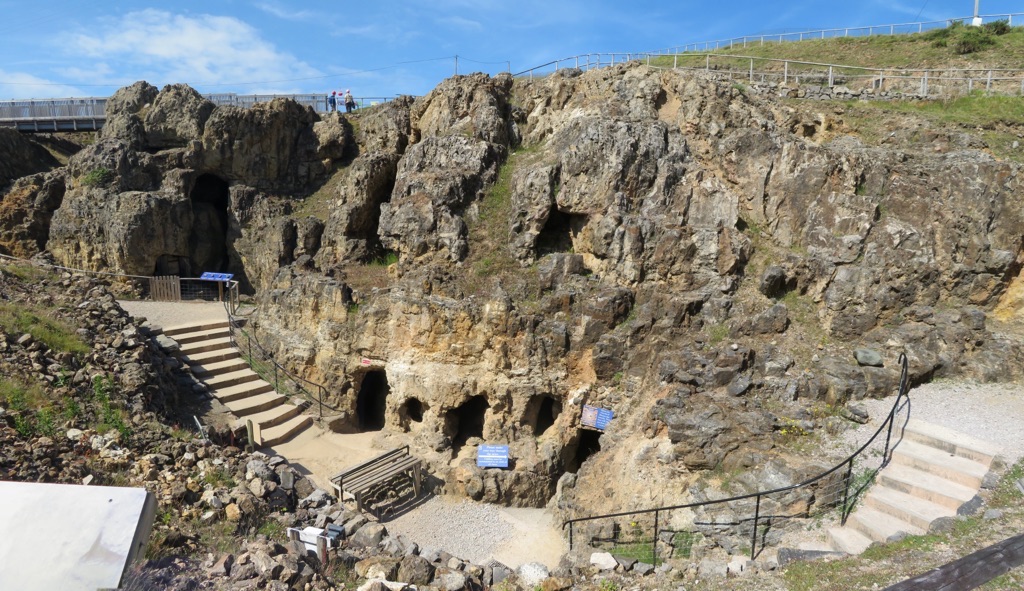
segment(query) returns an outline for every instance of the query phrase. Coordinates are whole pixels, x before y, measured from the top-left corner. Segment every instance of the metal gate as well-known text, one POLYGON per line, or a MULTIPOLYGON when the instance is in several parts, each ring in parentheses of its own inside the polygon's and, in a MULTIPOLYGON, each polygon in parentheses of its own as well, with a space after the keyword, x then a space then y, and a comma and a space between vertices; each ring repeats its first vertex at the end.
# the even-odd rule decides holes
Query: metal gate
POLYGON ((150 290, 151 298, 155 301, 170 301, 174 302, 181 301, 181 295, 180 280, 178 276, 155 276, 150 279, 150 290))

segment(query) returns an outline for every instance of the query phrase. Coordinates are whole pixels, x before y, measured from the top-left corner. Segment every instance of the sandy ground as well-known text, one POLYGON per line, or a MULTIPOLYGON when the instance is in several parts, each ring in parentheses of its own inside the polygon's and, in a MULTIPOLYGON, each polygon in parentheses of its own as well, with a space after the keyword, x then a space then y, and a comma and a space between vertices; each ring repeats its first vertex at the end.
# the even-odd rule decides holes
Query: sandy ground
POLYGON ((334 489, 329 478, 349 467, 366 461, 387 451, 373 448, 370 443, 375 433, 348 434, 344 435, 326 431, 314 425, 286 442, 259 450, 271 456, 279 455, 285 458, 295 467, 313 479, 320 488, 333 493, 334 489))
POLYGON ((215 321, 223 321, 227 319, 226 312, 223 304, 218 302, 161 302, 134 300, 118 300, 119 305, 131 315, 137 317, 145 317, 150 323, 165 329, 169 329, 184 325, 215 321))

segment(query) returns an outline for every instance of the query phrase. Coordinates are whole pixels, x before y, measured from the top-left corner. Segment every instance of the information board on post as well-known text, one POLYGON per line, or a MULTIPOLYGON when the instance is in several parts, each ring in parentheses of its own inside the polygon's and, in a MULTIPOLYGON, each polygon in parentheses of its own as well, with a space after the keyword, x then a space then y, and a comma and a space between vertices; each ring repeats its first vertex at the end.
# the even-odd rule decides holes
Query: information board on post
POLYGON ((480 444, 477 449, 477 466, 483 468, 508 468, 509 464, 509 445, 494 445, 480 444))
POLYGON ((202 280, 213 281, 217 281, 224 282, 229 281, 233 278, 233 274, 224 273, 203 272, 199 279, 202 280))
POLYGON ((615 415, 611 410, 588 405, 584 405, 582 412, 581 421, 582 425, 599 430, 604 431, 608 424, 615 415))

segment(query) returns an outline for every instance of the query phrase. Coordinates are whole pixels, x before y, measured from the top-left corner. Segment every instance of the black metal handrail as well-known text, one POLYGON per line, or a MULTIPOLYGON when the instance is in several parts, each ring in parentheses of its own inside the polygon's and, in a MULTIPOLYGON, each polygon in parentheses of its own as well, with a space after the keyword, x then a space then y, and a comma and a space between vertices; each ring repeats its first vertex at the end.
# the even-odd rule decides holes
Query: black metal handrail
POLYGON ((229 336, 234 347, 240 350, 243 339, 245 344, 244 356, 251 367, 259 374, 254 363, 253 351, 259 354, 258 362, 270 363, 273 374, 273 386, 276 391, 280 390, 282 377, 290 381, 294 385, 293 392, 318 405, 318 417, 323 418, 323 410, 325 406, 330 410, 339 411, 339 409, 324 403, 326 388, 320 384, 293 374, 275 360, 273 353, 264 347, 253 332, 246 331, 242 327, 238 317, 232 314, 225 301, 225 307, 228 314, 229 336))
MULTIPOLYGON (((750 555, 753 560, 757 554, 758 521, 782 517, 793 518, 797 516, 760 515, 762 497, 809 487, 836 473, 845 468, 843 501, 841 505, 841 524, 845 525, 846 519, 852 511, 853 505, 851 501, 856 499, 874 478, 879 471, 890 462, 892 450, 892 432, 896 417, 904 400, 909 401, 908 362, 905 353, 900 353, 901 374, 897 397, 887 417, 868 441, 844 460, 829 470, 794 485, 722 499, 583 517, 569 519, 563 522, 562 529, 569 528, 569 548, 573 549, 573 529, 575 524, 583 522, 620 517, 654 514, 654 532, 652 544, 652 554, 656 563, 657 553, 659 513, 683 509, 693 509, 753 499, 755 507, 753 516, 738 518, 733 524, 754 521, 750 555), (881 463, 866 481, 850 494, 852 470, 854 461, 885 431, 885 445, 881 463)), ((695 523, 695 525, 713 525, 707 524, 695 523)))

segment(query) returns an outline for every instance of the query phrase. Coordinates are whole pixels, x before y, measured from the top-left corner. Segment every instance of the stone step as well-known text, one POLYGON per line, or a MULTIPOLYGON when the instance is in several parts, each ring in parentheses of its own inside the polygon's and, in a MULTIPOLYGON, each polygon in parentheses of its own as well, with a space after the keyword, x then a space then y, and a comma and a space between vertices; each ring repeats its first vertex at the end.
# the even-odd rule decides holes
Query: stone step
POLYGON ((301 408, 295 405, 286 403, 272 408, 268 410, 248 415, 244 419, 240 419, 236 422, 236 426, 244 426, 247 420, 252 420, 255 427, 261 430, 264 430, 281 424, 301 413, 301 408))
POLYGON ((231 347, 223 347, 218 349, 179 354, 179 357, 182 361, 191 366, 204 365, 215 362, 222 361, 234 358, 241 358, 237 350, 231 347))
POLYGON ((217 390, 228 387, 260 380, 261 376, 247 367, 242 369, 235 371, 202 379, 210 388, 217 390))
POLYGON ((243 417, 265 411, 288 402, 288 397, 272 392, 252 395, 225 403, 225 405, 236 417, 243 417))
POLYGON ((180 333, 171 337, 181 345, 205 341, 213 339, 226 337, 230 335, 228 328, 222 328, 206 329, 184 333, 180 333))
POLYGON ((233 386, 229 386, 221 389, 211 391, 211 394, 222 403, 225 404, 257 395, 274 392, 272 385, 264 381, 250 382, 233 386))
POLYGON ((229 337, 220 337, 199 342, 180 344, 180 351, 186 355, 191 355, 197 353, 214 351, 224 349, 235 351, 229 337))
POLYGON ((846 523, 847 527, 853 529, 875 541, 886 543, 893 536, 901 532, 913 535, 919 535, 925 533, 924 529, 872 508, 866 506, 862 506, 849 516, 846 523))
POLYGON ((873 486, 864 499, 863 506, 871 508, 926 531, 932 522, 942 517, 952 516, 956 514, 955 510, 900 491, 883 486, 873 486))
POLYGON ((903 440, 894 450, 892 456, 892 462, 908 466, 972 488, 979 488, 989 469, 987 465, 971 459, 955 455, 945 450, 911 440, 903 440))
POLYGON ((836 548, 825 541, 803 541, 798 544, 797 548, 800 550, 816 552, 835 552, 836 548))
POLYGON ((262 446, 271 446, 279 444, 290 439, 310 426, 314 422, 310 416, 301 414, 287 420, 283 423, 261 431, 259 441, 262 446))
POLYGON ((948 428, 914 419, 910 419, 904 431, 904 438, 937 448, 957 456, 978 462, 987 467, 991 465, 992 459, 1000 453, 1000 448, 990 443, 971 437, 948 428))
POLYGON ((250 367, 245 359, 238 355, 235 357, 223 360, 215 361, 203 364, 192 365, 191 370, 194 375, 202 380, 215 376, 221 375, 250 367))
POLYGON ((173 337, 177 335, 200 331, 218 329, 226 329, 229 325, 228 320, 219 321, 196 324, 192 324, 180 325, 173 327, 162 329, 163 334, 173 337))
POLYGON ((849 527, 836 527, 828 529, 826 537, 830 545, 834 550, 853 555, 861 554, 873 541, 865 535, 849 527))
POLYGON ((971 500, 976 494, 977 490, 942 478, 938 476, 900 464, 891 463, 878 474, 878 484, 900 491, 955 510, 965 503, 971 500))

